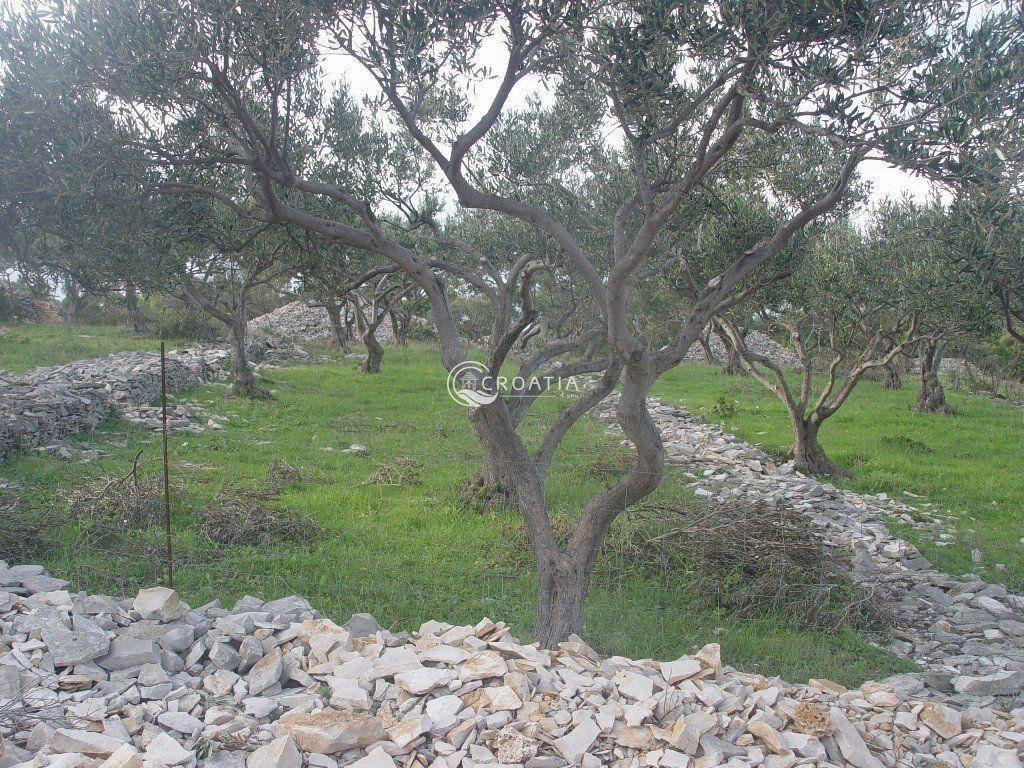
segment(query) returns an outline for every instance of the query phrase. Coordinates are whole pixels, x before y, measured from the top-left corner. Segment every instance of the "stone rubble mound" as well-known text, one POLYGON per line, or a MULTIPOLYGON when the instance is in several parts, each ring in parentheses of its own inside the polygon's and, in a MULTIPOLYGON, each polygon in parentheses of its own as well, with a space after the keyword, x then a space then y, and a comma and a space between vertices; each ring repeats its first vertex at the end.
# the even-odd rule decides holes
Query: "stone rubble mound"
MULTIPOLYGON (((885 521, 892 520, 917 527, 942 546, 954 540, 946 518, 930 510, 893 499, 884 494, 858 494, 795 472, 791 462, 779 464, 760 449, 677 407, 653 398, 648 404, 666 443, 669 460, 687 467, 685 473, 696 496, 710 503, 759 500, 770 505, 786 505, 803 512, 835 542, 853 551, 855 558, 854 580, 872 589, 894 608, 900 626, 887 650, 922 664, 927 671, 915 677, 917 691, 923 686, 964 705, 995 697, 1007 707, 1024 707, 1024 596, 1010 593, 1003 584, 991 584, 973 575, 957 578, 937 570, 911 543, 890 533, 885 521)), ((600 413, 607 418, 612 415, 613 399, 602 404, 600 413)), ((610 434, 620 433, 617 425, 607 428, 610 434)))
POLYGON ((0 768, 300 768, 414 768, 558 768, 562 767, 791 768, 798 766, 1019 768, 1024 731, 1024 709, 1009 711, 988 705, 952 706, 939 697, 919 698, 898 681, 869 682, 851 690, 825 679, 798 685, 725 666, 717 643, 670 662, 600 656, 575 636, 552 652, 519 642, 503 623, 484 619, 472 627, 429 621, 412 633, 386 631, 370 615, 356 614, 341 626, 319 615, 300 597, 288 597, 268 602, 245 596, 229 610, 216 601, 193 610, 165 586, 143 589, 133 600, 72 592, 38 566, 0 566, 0 768))
MULTIPOLYGON (((770 337, 758 331, 750 331, 746 337, 747 346, 753 352, 773 360, 782 368, 800 368, 800 363, 794 352, 770 337)), ((713 356, 713 363, 724 364, 728 357, 724 343, 716 335, 711 334, 709 340, 709 347, 713 356)), ((685 361, 707 363, 703 348, 696 343, 686 352, 685 361)))
MULTIPOLYGON (((943 357, 939 364, 939 376, 948 377, 952 375, 958 376, 962 379, 986 380, 989 376, 981 368, 961 357, 943 357)), ((910 360, 909 369, 911 373, 916 374, 920 373, 920 359, 915 357, 910 360)))
MULTIPOLYGON (((210 428, 215 429, 223 428, 225 417, 212 415, 193 403, 168 404, 168 432, 183 432, 198 433, 210 428)), ((162 409, 155 405, 131 405, 119 409, 119 416, 132 425, 153 431, 160 431, 162 427, 162 409)))
MULTIPOLYGON (((62 442, 70 437, 91 431, 102 421, 115 414, 135 425, 159 430, 159 410, 151 405, 160 395, 159 354, 151 350, 119 352, 19 374, 0 373, 0 461, 16 453, 37 449, 64 454, 68 452, 62 442)), ((253 335, 248 347, 250 359, 260 369, 305 362, 310 354, 298 344, 327 341, 332 333, 325 309, 296 301, 251 321, 249 327, 253 335)), ((192 347, 167 353, 167 385, 172 392, 224 377, 230 366, 230 351, 217 347, 192 347)), ((194 407, 181 405, 174 408, 169 424, 170 430, 195 432, 221 426, 194 407)), ((376 334, 381 341, 391 340, 390 324, 386 320, 376 334)))
POLYGON ((326 344, 330 341, 332 334, 329 318, 325 308, 308 304, 302 301, 294 301, 248 321, 248 333, 252 336, 279 340, 284 339, 296 342, 303 341, 310 343, 326 344))
MULTIPOLYGON (((300 344, 325 345, 329 344, 332 338, 332 331, 327 311, 323 307, 311 305, 299 299, 251 320, 248 325, 248 332, 255 337, 300 344)), ((385 319, 375 334, 379 342, 386 343, 393 338, 389 319, 385 319)))
MULTIPOLYGON (((110 415, 125 413, 130 420, 140 407, 153 402, 160 394, 160 365, 158 352, 141 350, 115 353, 54 367, 36 369, 20 375, 0 374, 0 460, 14 453, 58 442, 68 437, 90 431, 110 415)), ((228 354, 224 349, 196 347, 167 353, 167 384, 170 392, 219 378, 229 365, 228 354)))

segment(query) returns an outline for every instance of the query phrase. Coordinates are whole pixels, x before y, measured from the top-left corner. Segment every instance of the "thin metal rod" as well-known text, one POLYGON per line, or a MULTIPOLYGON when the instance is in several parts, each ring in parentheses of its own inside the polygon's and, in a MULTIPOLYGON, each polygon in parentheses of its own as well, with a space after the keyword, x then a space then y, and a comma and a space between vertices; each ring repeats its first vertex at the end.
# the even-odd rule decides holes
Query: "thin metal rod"
POLYGON ((160 347, 161 410, 162 424, 163 489, 164 493, 164 516, 166 540, 166 554, 167 584, 169 588, 173 588, 173 559, 169 480, 169 465, 167 411, 166 358, 166 344, 161 340, 160 347))

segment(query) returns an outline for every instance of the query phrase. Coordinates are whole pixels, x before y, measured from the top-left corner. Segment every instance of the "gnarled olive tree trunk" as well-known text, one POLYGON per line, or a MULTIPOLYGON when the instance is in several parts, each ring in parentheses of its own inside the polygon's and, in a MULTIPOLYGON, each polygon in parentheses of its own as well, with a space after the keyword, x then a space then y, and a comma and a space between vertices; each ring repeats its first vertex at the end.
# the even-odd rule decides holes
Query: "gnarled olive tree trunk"
POLYGON ((363 334, 362 338, 366 351, 366 355, 363 365, 363 372, 367 374, 377 374, 381 373, 381 364, 384 354, 384 349, 377 339, 375 334, 376 328, 363 334))
POLYGON ((817 477, 834 476, 849 476, 849 471, 830 460, 819 440, 819 433, 822 422, 813 412, 810 417, 804 417, 791 409, 790 413, 794 439, 793 453, 795 469, 808 475, 817 477))
POLYGON ((138 304, 138 293, 134 284, 127 282, 124 287, 125 299, 126 322, 129 332, 133 335, 140 335, 143 331, 142 324, 138 304))
POLYGON ((919 363, 920 393, 912 409, 921 412, 948 415, 953 414, 953 410, 946 402, 943 388, 939 376, 940 367, 945 344, 940 340, 927 339, 921 342, 919 356, 919 363))
POLYGON ((76 283, 69 278, 66 282, 65 292, 66 296, 63 308, 63 313, 66 324, 70 326, 78 325, 87 300, 86 292, 76 283))
POLYGON ((237 396, 248 397, 258 397, 267 393, 257 384, 254 372, 248 358, 246 346, 247 313, 244 309, 231 313, 229 320, 229 338, 231 357, 230 371, 232 383, 232 393, 237 396))
POLYGON ((342 318, 342 303, 331 301, 326 301, 325 307, 330 323, 332 334, 332 340, 334 344, 339 350, 347 350, 348 331, 342 318))
MULTIPOLYGON (((665 465, 665 452, 660 433, 646 408, 646 400, 654 377, 642 366, 626 369, 621 382, 621 392, 616 409, 617 420, 636 450, 636 463, 628 474, 585 504, 565 545, 558 543, 549 515, 549 507, 543 490, 550 456, 530 454, 515 429, 515 423, 503 400, 475 409, 469 418, 486 454, 492 457, 524 518, 531 548, 536 558, 536 608, 533 627, 533 640, 550 649, 574 634, 582 634, 585 601, 599 549, 612 522, 627 507, 651 493, 661 481, 665 465)), ((600 400, 611 390, 620 374, 616 366, 595 391, 594 399, 600 400)), ((580 402, 580 413, 588 412, 593 404, 580 402)), ((576 419, 569 417, 566 424, 575 423, 576 419)))
POLYGON ((884 389, 893 390, 902 388, 902 379, 896 369, 895 364, 891 363, 881 368, 881 373, 882 385, 884 389))
MULTIPOLYGON (((725 360, 720 361, 723 365, 721 373, 728 376, 743 376, 748 374, 741 362, 734 345, 725 331, 717 324, 713 324, 712 327, 714 333, 722 344, 725 351, 725 360)), ((746 331, 740 331, 741 338, 745 339, 746 335, 746 331)))

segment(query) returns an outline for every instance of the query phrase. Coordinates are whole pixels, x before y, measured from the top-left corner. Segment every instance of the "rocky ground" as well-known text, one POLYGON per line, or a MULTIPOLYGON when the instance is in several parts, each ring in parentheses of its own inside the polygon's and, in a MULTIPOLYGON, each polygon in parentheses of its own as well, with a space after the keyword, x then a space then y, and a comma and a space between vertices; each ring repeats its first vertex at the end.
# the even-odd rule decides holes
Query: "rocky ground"
POLYGON ((724 664, 715 644, 670 662, 600 657, 578 638, 549 651, 518 642, 501 622, 486 620, 463 628, 433 620, 411 634, 384 631, 370 615, 356 615, 340 626, 318 615, 303 599, 292 597, 266 602, 246 596, 229 610, 216 602, 191 610, 173 590, 156 586, 126 600, 67 592, 67 584, 35 566, 0 565, 0 765, 4 768, 189 768, 197 764, 227 768, 337 768, 413 768, 556 768, 567 765, 674 768, 835 766, 918 766, 1019 768, 1024 731, 1024 709, 1009 710, 980 701, 955 707, 935 697, 920 698, 901 681, 869 683, 851 691, 825 679, 798 685, 741 672, 724 664))
MULTIPOLYGON (((678 407, 653 399, 651 409, 665 439, 670 460, 686 466, 696 496, 718 502, 741 498, 797 508, 822 527, 830 538, 855 552, 855 581, 867 586, 893 605, 900 627, 888 650, 923 664, 925 672, 903 682, 919 693, 923 689, 962 705, 991 700, 1009 708, 1024 706, 1024 597, 1008 592, 1005 586, 970 576, 959 579, 939 571, 908 542, 889 533, 885 520, 896 520, 919 527, 942 544, 953 539, 945 517, 928 507, 918 507, 880 495, 858 494, 795 472, 791 463, 778 464, 764 452, 678 407)), ((607 417, 614 404, 607 402, 601 412, 607 417)))

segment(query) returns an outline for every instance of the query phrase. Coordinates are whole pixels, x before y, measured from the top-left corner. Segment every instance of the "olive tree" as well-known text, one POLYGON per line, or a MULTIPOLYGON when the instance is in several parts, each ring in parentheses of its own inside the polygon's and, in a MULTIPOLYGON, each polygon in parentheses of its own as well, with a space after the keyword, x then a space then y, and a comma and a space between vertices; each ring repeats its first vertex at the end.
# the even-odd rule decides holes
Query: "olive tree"
POLYGON ((0 161, 5 171, 0 177, 0 246, 4 262, 31 284, 37 297, 62 293, 66 321, 75 324, 88 300, 123 292, 130 326, 134 320, 134 291, 146 278, 146 271, 134 255, 144 246, 146 213, 140 202, 141 185, 126 188, 126 173, 137 174, 142 158, 133 152, 104 152, 124 144, 128 137, 92 94, 60 81, 57 62, 50 56, 38 55, 18 67, 0 67, 0 161))
POLYGON ((939 375, 943 354, 949 345, 987 339, 994 330, 990 296, 980 289, 949 242, 949 233, 954 224, 949 210, 937 199, 921 204, 906 199, 882 201, 874 210, 867 234, 867 247, 878 263, 887 264, 896 261, 908 272, 904 300, 917 319, 919 329, 928 332, 917 347, 920 389, 913 409, 926 413, 951 414, 954 410, 947 404, 939 375), (889 256, 898 250, 900 257, 889 256))
POLYGON ((1024 196, 1004 179, 990 183, 963 185, 952 203, 942 233, 942 243, 974 280, 973 290, 990 297, 994 314, 1007 336, 1024 345, 1024 196))
POLYGON ((900 354, 918 344, 933 344, 941 335, 936 331, 924 331, 921 326, 922 296, 927 289, 923 275, 929 274, 934 266, 920 259, 919 254, 899 243, 873 244, 842 220, 824 229, 806 245, 805 255, 793 269, 793 278, 780 287, 773 303, 762 308, 757 323, 768 333, 787 339, 798 365, 797 373, 788 372, 778 360, 750 349, 727 315, 719 318, 744 367, 785 406, 793 431, 792 453, 795 468, 809 475, 830 476, 849 474, 829 459, 819 439, 821 428, 847 401, 865 375, 892 362, 900 354), (825 373, 816 376, 823 365, 825 373))

